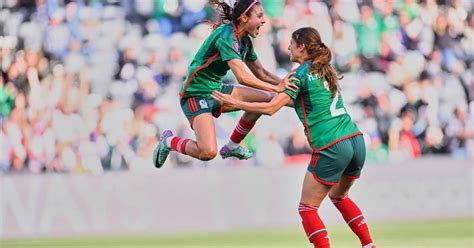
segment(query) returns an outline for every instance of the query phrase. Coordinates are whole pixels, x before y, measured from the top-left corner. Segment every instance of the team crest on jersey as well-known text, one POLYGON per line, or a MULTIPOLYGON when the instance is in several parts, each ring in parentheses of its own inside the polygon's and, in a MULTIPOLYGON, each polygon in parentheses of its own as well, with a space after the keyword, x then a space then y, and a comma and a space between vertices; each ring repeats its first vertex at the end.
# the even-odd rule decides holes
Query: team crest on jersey
POLYGON ((205 99, 201 99, 199 102, 201 109, 205 109, 209 108, 207 101, 205 99))
POLYGON ((239 45, 238 41, 236 41, 233 43, 233 47, 236 52, 239 53, 239 45))

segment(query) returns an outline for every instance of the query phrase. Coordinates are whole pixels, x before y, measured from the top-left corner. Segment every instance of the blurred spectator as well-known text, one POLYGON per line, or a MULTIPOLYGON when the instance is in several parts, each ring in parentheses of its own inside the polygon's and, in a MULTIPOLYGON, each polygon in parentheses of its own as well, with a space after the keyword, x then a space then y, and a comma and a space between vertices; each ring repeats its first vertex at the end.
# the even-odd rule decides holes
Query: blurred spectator
POLYGON ((12 84, 5 85, 5 81, 4 83, 3 78, 4 77, 0 78, 0 107, 1 105, 0 112, 0 123, 4 123, 2 122, 9 116, 12 109, 14 105, 14 101, 15 89, 12 84))
POLYGON ((289 155, 310 154, 312 151, 307 142, 306 136, 304 134, 300 128, 294 128, 293 131, 292 135, 288 138, 284 147, 285 154, 289 155))
POLYGON ((268 136, 263 139, 261 143, 259 143, 255 150, 256 150, 255 158, 258 165, 265 166, 278 166, 282 164, 284 159, 284 151, 280 144, 279 144, 275 133, 269 133, 268 136))
POLYGON ((362 4, 360 8, 360 22, 354 24, 354 26, 357 36, 358 51, 362 59, 365 70, 376 70, 377 58, 380 52, 380 48, 381 40, 382 33, 380 21, 376 19, 376 17, 374 14, 374 9, 370 6, 366 4, 362 4))
POLYGON ((454 119, 448 125, 446 129, 446 134, 448 138, 448 145, 449 151, 453 156, 458 157, 464 157, 468 156, 472 158, 474 151, 474 121, 471 115, 468 114, 466 105, 459 105, 454 111, 454 119))
MULTIPOLYGON (((140 170, 149 166, 157 131, 170 126, 182 126, 185 133, 189 127, 186 119, 175 109, 179 108, 177 95, 188 66, 199 46, 211 31, 208 21, 217 19, 205 0, 179 0, 29 1, 9 0, 0 11, 1 42, 0 113, 0 171, 19 172, 70 172, 99 174, 106 170, 140 170)), ((474 103, 474 79, 472 72, 474 53, 474 17, 470 0, 437 1, 433 0, 381 1, 261 0, 267 15, 267 23, 254 43, 259 59, 269 68, 284 76, 293 66, 289 60, 288 47, 292 31, 302 26, 313 26, 319 30, 324 41, 334 52, 333 63, 344 75, 341 85, 348 109, 365 134, 368 151, 368 160, 377 161, 409 159, 435 153, 447 153, 457 157, 474 156, 473 118, 472 107, 474 103)), ((281 128, 280 123, 295 123, 293 111, 282 111, 265 125, 257 125, 245 143, 259 155, 254 162, 266 164, 272 156, 272 163, 282 163, 283 151, 286 156, 311 152, 300 128, 281 128)), ((235 124, 240 113, 232 113, 216 123, 220 138, 229 135, 226 126, 235 124)), ((185 157, 176 157, 177 164, 188 167, 191 163, 185 157)), ((230 75, 225 82, 236 83, 230 75)))
POLYGON ((389 133, 389 149, 394 151, 398 153, 398 156, 410 158, 416 158, 421 156, 421 147, 420 143, 415 135, 414 130, 415 114, 412 109, 407 108, 402 112, 399 120, 393 124, 389 133))

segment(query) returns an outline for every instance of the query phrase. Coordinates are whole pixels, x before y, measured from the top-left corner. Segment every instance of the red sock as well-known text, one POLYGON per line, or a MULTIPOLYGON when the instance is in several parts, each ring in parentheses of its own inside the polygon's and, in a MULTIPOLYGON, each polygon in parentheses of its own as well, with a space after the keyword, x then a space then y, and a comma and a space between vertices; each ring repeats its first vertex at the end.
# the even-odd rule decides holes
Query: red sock
POLYGON ((306 204, 300 203, 299 208, 299 213, 302 219, 302 223, 307 236, 309 240, 313 244, 315 248, 330 248, 329 240, 326 229, 324 224, 320 218, 317 212, 318 208, 314 206, 311 206, 306 204))
POLYGON ((234 142, 238 144, 239 143, 243 140, 253 127, 255 124, 256 123, 251 124, 246 122, 246 121, 241 118, 239 121, 239 122, 233 132, 230 139, 234 142))
POLYGON ((185 154, 186 154, 186 145, 190 140, 191 139, 186 139, 175 136, 175 137, 172 138, 171 143, 171 149, 180 153, 185 154))
POLYGON ((341 198, 331 198, 331 200, 342 215, 344 219, 351 229, 359 238, 362 246, 372 243, 372 241, 367 224, 366 223, 361 211, 355 203, 348 197, 341 198))

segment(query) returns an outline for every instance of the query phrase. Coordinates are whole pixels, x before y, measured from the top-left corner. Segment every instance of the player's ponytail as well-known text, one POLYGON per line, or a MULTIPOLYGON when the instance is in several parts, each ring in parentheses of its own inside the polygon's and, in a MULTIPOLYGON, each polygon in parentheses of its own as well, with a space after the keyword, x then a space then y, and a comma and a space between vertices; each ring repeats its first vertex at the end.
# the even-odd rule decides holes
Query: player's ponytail
POLYGON ((332 54, 329 48, 325 44, 321 42, 318 47, 317 43, 316 45, 314 55, 314 59, 312 64, 311 69, 314 73, 323 78, 325 78, 332 93, 334 97, 338 89, 338 80, 342 79, 342 76, 338 76, 334 68, 330 63, 332 58, 332 54))
POLYGON ((222 0, 209 0, 209 5, 216 9, 217 12, 219 16, 219 20, 218 22, 213 24, 213 29, 217 28, 218 27, 222 24, 226 22, 232 21, 233 12, 233 8, 227 4, 227 3, 222 0))
POLYGON ((338 76, 335 70, 331 64, 332 54, 330 50, 321 40, 319 33, 316 29, 309 27, 304 27, 306 28, 301 28, 293 32, 292 37, 299 47, 302 44, 304 44, 307 52, 312 61, 311 71, 320 77, 325 79, 328 83, 329 89, 331 90, 333 97, 334 97, 338 90, 338 80, 342 79, 342 76, 338 76))
POLYGON ((236 0, 231 7, 226 1, 222 0, 209 0, 209 5, 216 9, 219 15, 219 21, 213 24, 213 29, 219 27, 222 23, 234 22, 236 26, 239 24, 239 20, 242 15, 249 15, 255 5, 260 4, 259 0, 236 0))

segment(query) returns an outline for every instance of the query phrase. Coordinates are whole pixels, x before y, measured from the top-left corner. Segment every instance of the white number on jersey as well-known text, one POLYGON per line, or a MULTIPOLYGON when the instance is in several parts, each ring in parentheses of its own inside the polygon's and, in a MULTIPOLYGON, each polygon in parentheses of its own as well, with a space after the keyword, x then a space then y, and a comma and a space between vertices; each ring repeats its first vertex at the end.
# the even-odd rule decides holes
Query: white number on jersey
MULTIPOLYGON (((343 108, 336 109, 336 105, 338 101, 338 98, 339 96, 337 91, 330 106, 330 112, 332 117, 335 117, 346 113, 345 109, 343 108)), ((324 86, 329 92, 330 90, 330 89, 327 81, 324 82, 324 86)))

